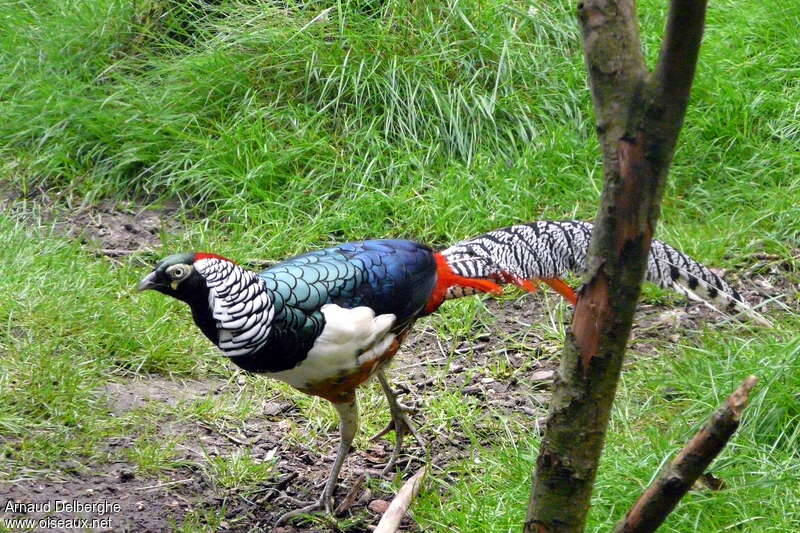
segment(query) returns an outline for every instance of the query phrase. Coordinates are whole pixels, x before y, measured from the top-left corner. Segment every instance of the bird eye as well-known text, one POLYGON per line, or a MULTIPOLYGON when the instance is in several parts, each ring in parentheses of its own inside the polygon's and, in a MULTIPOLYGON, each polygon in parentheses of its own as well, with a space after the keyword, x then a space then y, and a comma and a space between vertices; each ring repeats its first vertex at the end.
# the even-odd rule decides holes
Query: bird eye
POLYGON ((180 280, 184 278, 188 275, 189 271, 188 266, 184 265, 175 265, 166 271, 173 280, 180 280))

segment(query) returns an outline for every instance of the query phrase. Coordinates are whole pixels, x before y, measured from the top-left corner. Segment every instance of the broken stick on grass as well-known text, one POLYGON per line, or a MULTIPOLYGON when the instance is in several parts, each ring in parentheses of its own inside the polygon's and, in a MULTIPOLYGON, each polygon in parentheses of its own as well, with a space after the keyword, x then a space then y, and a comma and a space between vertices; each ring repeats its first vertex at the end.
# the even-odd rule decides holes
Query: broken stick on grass
POLYGON ((362 493, 362 488, 366 479, 366 475, 361 474, 353 483, 351 488, 334 512, 334 516, 340 516, 354 505, 362 493))
POLYGON ((409 507, 411 502, 416 496, 422 484, 423 479, 427 472, 427 467, 423 467, 408 480, 401 488, 384 513, 374 532, 375 533, 394 533, 396 532, 403 517, 406 513, 409 507))
POLYGON ((657 480, 649 486, 625 517, 614 528, 613 533, 643 533, 655 531, 713 460, 725 446, 739 425, 740 417, 747 403, 749 394, 757 382, 757 378, 751 375, 740 385, 720 408, 714 413, 706 424, 684 447, 673 461, 663 469, 657 480))

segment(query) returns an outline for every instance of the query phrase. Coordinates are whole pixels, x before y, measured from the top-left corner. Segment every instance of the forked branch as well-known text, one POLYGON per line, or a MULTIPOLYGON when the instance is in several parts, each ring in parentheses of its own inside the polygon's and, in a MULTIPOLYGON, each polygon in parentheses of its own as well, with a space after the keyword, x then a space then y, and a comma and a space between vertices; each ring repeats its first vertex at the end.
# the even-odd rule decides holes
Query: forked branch
POLYGON ((654 76, 648 76, 642 53, 634 0, 585 0, 578 5, 586 61, 604 160, 604 188, 587 261, 586 283, 581 290, 559 370, 555 379, 550 412, 539 454, 525 528, 525 532, 583 532, 594 482, 606 434, 607 426, 650 247, 660 211, 660 205, 667 174, 686 109, 703 29, 705 0, 672 0, 666 35, 654 76))

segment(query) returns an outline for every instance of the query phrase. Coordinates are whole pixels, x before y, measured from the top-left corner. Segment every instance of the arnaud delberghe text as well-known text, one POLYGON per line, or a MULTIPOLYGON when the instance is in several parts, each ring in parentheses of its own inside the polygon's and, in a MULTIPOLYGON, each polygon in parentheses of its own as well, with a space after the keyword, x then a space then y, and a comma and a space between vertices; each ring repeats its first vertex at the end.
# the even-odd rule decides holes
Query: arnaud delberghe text
POLYGON ((121 508, 119 503, 103 500, 91 502, 83 502, 76 500, 51 500, 43 502, 22 502, 11 500, 7 500, 4 510, 7 513, 84 513, 102 516, 111 513, 118 513, 121 508))

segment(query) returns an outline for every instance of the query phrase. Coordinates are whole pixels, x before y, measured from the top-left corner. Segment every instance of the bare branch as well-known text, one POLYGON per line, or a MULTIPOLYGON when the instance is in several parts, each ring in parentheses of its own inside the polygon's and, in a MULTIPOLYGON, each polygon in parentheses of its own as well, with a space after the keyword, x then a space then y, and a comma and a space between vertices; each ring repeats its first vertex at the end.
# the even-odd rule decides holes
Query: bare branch
POLYGON ((642 52, 635 6, 633 0, 586 0, 579 3, 577 7, 582 30, 584 55, 589 75, 589 84, 592 92, 597 129, 603 149, 606 169, 613 168, 616 161, 616 140, 622 138, 630 119, 629 115, 635 108, 634 102, 647 75, 647 71, 642 52))
POLYGON ((663 469, 657 480, 649 486, 625 517, 614 528, 613 533, 648 533, 656 530, 698 478, 725 446, 738 427, 742 412, 747 403, 750 393, 757 381, 756 376, 749 376, 711 417, 707 423, 684 447, 673 461, 663 469))
POLYGON ((650 134, 657 133, 660 129, 664 138, 676 138, 683 121, 675 122, 672 118, 679 115, 682 119, 687 106, 703 32, 706 4, 706 0, 673 0, 670 7, 665 36, 660 55, 651 83, 651 99, 648 105, 649 119, 644 123, 650 127, 650 134))

